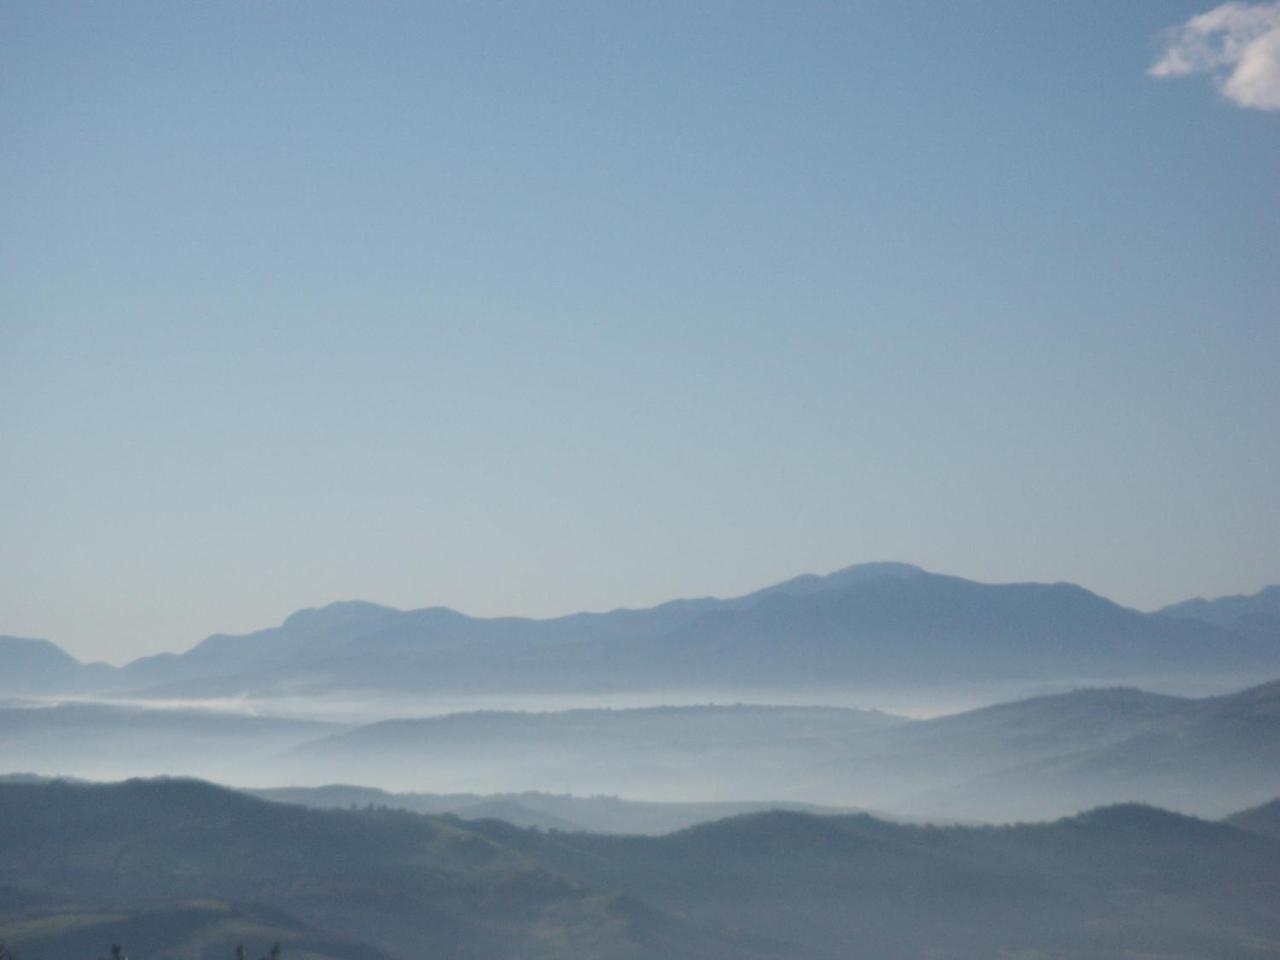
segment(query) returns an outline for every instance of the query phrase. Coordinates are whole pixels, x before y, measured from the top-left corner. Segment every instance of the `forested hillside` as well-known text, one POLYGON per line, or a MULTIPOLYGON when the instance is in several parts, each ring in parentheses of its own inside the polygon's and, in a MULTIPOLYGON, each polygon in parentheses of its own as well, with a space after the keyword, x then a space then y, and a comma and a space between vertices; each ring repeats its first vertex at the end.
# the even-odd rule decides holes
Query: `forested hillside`
POLYGON ((615 837, 522 829, 497 821, 470 822, 384 810, 322 811, 263 801, 195 781, 136 781, 114 786, 0 784, 0 857, 6 865, 0 935, 28 960, 64 960, 73 953, 88 956, 105 942, 129 942, 135 959, 215 960, 253 933, 304 957, 482 960, 505 955, 555 960, 731 960, 825 960, 862 955, 888 958, 1050 956, 1078 960, 1157 958, 1267 956, 1265 943, 1280 941, 1280 844, 1258 833, 1139 806, 1110 807, 1053 823, 996 828, 922 827, 887 823, 865 815, 829 817, 779 812, 735 817, 661 837, 615 837))

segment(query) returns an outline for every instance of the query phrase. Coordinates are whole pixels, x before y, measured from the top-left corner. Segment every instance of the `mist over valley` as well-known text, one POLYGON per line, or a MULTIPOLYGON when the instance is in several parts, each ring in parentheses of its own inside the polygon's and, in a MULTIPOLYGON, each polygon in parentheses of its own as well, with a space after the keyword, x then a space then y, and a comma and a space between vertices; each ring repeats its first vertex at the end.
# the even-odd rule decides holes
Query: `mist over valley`
POLYGON ((0 960, 1280 960, 1280 0, 1118 3, 785 3, 780 0, 438 0, 420 4, 0 0, 0 960))
POLYGON ((403 612, 356 602, 303 611, 276 627, 245 636, 214 636, 183 654, 145 659, 118 668, 80 664, 45 641, 0 644, 5 690, 27 696, 0 704, 0 769, 105 780, 176 774, 254 788, 318 787, 341 782, 402 793, 603 795, 655 803, 787 802, 927 818, 998 821, 1059 817, 1106 803, 1144 801, 1190 814, 1219 817, 1280 795, 1280 691, 1253 678, 1280 674, 1280 638, 1233 628, 1239 616, 1195 618, 1198 607, 1142 615, 1069 584, 989 585, 931 574, 907 564, 866 564, 825 576, 801 576, 738 598, 675 601, 652 609, 539 620, 477 620, 443 609, 403 612), (853 705, 863 698, 909 708, 902 713, 853 705), (546 658, 540 669, 507 670, 500 665, 546 658), (1119 681, 1158 678, 1149 690, 1119 681))

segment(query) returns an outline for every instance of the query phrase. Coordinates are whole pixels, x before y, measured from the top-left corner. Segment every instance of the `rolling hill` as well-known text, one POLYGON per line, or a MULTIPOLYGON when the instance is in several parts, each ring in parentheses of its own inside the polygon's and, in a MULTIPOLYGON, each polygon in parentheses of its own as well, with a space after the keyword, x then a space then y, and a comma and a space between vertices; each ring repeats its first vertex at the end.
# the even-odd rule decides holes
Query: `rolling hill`
POLYGON ((1158 695, 1130 688, 1089 689, 1016 701, 920 721, 842 708, 731 706, 562 711, 545 713, 485 712, 369 724, 301 744, 279 760, 277 770, 295 782, 328 782, 335 771, 364 783, 406 790, 505 792, 528 790, 583 795, 618 794, 637 798, 728 801, 767 795, 776 801, 881 810, 928 819, 1006 820, 1068 815, 1094 805, 1131 801, 1160 803, 1183 812, 1217 817, 1280 793, 1280 681, 1227 695, 1196 699, 1158 695))
MULTIPOLYGON (((1195 699, 1159 697, 1134 691, 1089 691, 998 706, 923 723, 892 733, 892 748, 925 764, 955 763, 957 757, 971 757, 970 775, 960 782, 927 790, 902 802, 902 810, 943 809, 960 818, 998 809, 1005 818, 1058 816, 1102 803, 1136 800, 1216 818, 1280 794, 1280 681, 1226 695, 1195 699)), ((889 761, 884 769, 906 770, 904 763, 889 761)))
POLYGON ((1280 938, 1280 844, 1256 833, 1141 806, 1109 807, 1051 823, 998 828, 924 827, 887 823, 865 815, 824 817, 782 811, 734 817, 656 838, 539 832, 491 820, 470 822, 389 811, 322 811, 264 801, 187 780, 134 782, 117 785, 0 784, 0 858, 6 865, 6 896, 0 900, 0 931, 28 960, 59 960, 74 931, 136 943, 135 960, 204 960, 225 955, 245 930, 270 931, 303 956, 475 959, 514 956, 543 960, 729 960, 834 960, 838 957, 920 958, 1057 957, 1063 960, 1275 956, 1280 938))
POLYGON ((878 810, 929 821, 1042 819, 1116 802, 1142 802, 1213 818, 1280 795, 1280 681, 1203 699, 1172 697, 1119 686, 1030 698, 922 720, 842 707, 719 705, 535 712, 479 711, 350 726, 233 713, 70 702, 51 706, 12 701, 0 705, 0 770, 101 779, 160 774, 197 776, 277 788, 330 784, 337 780, 417 794, 394 805, 416 810, 499 817, 530 825, 655 833, 748 808, 733 805, 759 798, 796 807, 878 810), (601 797, 661 803, 642 808, 605 804, 601 797), (574 803, 545 799, 569 794, 574 803))
POLYGON ((737 815, 781 809, 820 814, 852 813, 858 811, 791 802, 728 801, 718 802, 643 802, 612 796, 579 796, 528 791, 502 794, 449 794, 393 793, 373 788, 344 785, 330 785, 311 788, 289 787, 250 791, 255 795, 272 800, 322 808, 386 807, 430 814, 451 814, 465 820, 498 819, 517 826, 562 831, 620 834, 661 835, 702 823, 737 815))

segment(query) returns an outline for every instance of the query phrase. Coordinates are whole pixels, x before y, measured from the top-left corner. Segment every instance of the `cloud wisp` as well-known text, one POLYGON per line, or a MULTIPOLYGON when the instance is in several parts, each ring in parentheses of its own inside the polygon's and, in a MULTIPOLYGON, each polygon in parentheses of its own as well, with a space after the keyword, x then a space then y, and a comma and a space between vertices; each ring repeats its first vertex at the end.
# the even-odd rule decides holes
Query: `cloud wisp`
POLYGON ((1164 55, 1148 70, 1149 75, 1159 78, 1181 77, 1207 73, 1224 97, 1241 107, 1271 111, 1280 110, 1280 2, 1253 4, 1230 2, 1191 18, 1183 24, 1166 32, 1164 55))

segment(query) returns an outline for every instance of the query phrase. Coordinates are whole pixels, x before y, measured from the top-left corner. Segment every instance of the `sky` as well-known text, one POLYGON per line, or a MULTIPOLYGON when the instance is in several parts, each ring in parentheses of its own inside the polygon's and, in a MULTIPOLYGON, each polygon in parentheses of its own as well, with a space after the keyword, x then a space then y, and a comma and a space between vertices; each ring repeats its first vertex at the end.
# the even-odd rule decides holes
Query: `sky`
POLYGON ((77 3, 0 1, 0 633, 49 638, 81 658, 115 661, 277 623, 292 610, 343 599, 537 616, 747 591, 800 573, 889 558, 984 581, 1069 580, 1143 610, 1191 596, 1255 591, 1280 576, 1280 5, 1143 4, 665 2, 77 3))

